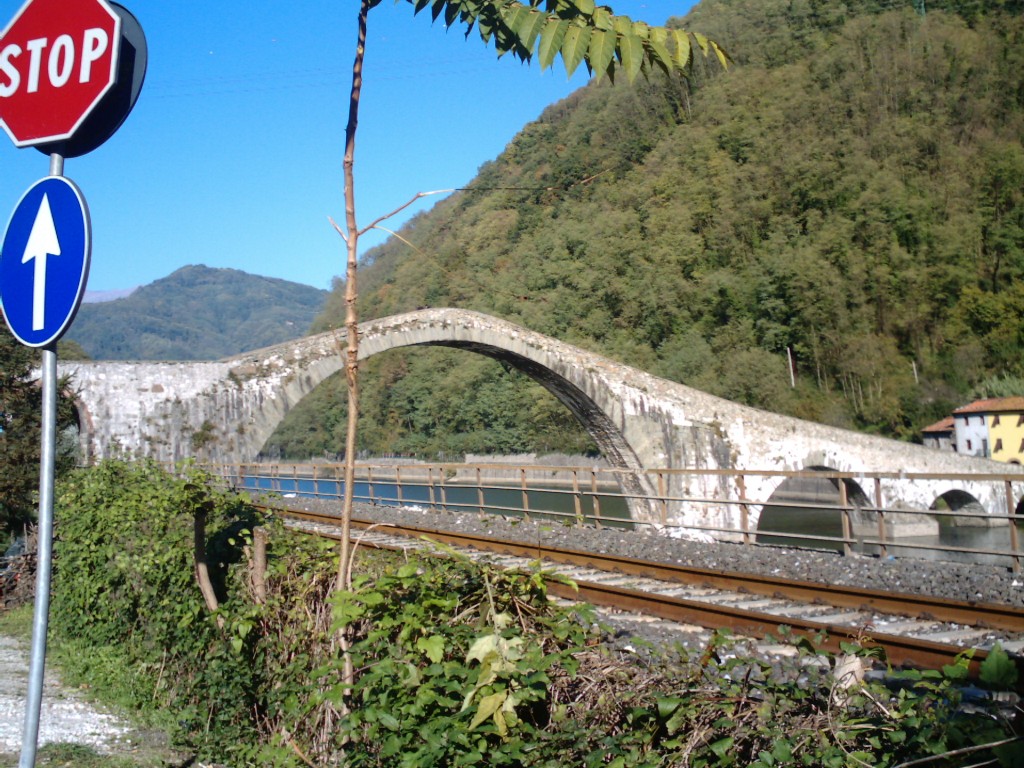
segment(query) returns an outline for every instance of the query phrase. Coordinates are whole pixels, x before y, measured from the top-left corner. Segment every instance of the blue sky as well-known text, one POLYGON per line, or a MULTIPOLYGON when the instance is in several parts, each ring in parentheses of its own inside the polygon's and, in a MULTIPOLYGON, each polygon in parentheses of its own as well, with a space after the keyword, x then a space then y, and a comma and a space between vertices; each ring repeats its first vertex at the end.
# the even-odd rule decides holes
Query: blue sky
MULTIPOLYGON (((354 47, 356 0, 273 1, 122 0, 145 29, 150 54, 146 81, 136 108, 115 136, 92 154, 66 161, 65 175, 79 185, 89 206, 94 231, 89 292, 124 289, 152 282, 189 263, 231 268, 326 288, 343 269, 344 244, 327 219, 343 220, 341 165, 346 102, 354 47)), ((462 186, 472 179, 480 165, 498 155, 517 131, 549 105, 587 82, 584 67, 569 82, 560 61, 548 72, 497 56, 478 39, 432 24, 428 13, 414 16, 409 2, 384 0, 370 15, 363 100, 357 149, 357 212, 361 225, 399 206, 418 192, 462 186)), ((6 222, 25 189, 48 173, 48 159, 33 148, 18 149, 0 132, 0 221, 6 222)), ((689 11, 691 0, 612 0, 614 11, 657 24, 689 11)), ((21 6, 21 0, 0 0, 0 25, 5 26, 21 6)), ((361 242, 363 251, 384 236, 367 236, 361 242)), ((436 197, 407 212, 405 217, 436 202, 436 197)))

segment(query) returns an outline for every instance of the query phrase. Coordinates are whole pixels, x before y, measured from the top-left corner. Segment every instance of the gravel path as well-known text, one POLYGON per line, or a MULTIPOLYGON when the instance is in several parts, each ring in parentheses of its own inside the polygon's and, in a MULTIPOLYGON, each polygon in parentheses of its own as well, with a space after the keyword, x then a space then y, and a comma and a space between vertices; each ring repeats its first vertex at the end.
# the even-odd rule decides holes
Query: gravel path
MULTIPOLYGON (((40 721, 39 744, 64 742, 91 746, 103 752, 121 748, 129 730, 128 725, 112 715, 100 711, 86 701, 76 692, 62 685, 56 675, 48 670, 45 681, 40 721)), ((24 644, 11 638, 0 636, 0 753, 21 753, 28 680, 30 649, 24 644)))

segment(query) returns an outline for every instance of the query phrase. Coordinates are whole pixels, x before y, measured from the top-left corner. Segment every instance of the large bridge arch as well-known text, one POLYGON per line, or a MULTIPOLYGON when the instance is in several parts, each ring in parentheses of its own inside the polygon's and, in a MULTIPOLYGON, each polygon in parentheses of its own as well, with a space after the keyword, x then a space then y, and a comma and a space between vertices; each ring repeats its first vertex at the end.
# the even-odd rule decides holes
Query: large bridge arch
MULTIPOLYGON (((866 472, 897 472, 880 490, 882 505, 927 510, 936 497, 950 488, 934 480, 902 476, 915 473, 958 476, 957 487, 974 496, 989 514, 1003 514, 1007 503, 995 484, 971 481, 970 474, 1024 472, 1021 468, 820 425, 743 406, 646 373, 494 317, 458 309, 428 309, 361 323, 360 359, 405 346, 447 346, 483 354, 515 367, 544 385, 580 419, 613 464, 630 470, 627 492, 653 497, 653 479, 644 470, 661 469, 668 505, 634 504, 631 510, 636 519, 653 521, 654 506, 672 523, 715 530, 736 527, 739 503, 760 505, 775 491, 770 473, 828 467, 860 480, 866 472), (713 473, 702 470, 751 471, 742 490, 728 472, 713 473)), ((329 332, 214 362, 118 363, 83 362, 66 365, 88 417, 89 455, 97 459, 113 455, 141 455, 169 462, 192 456, 203 460, 232 463, 252 461, 286 413, 342 365, 344 341, 341 333, 329 332)), ((1015 498, 1019 498, 1021 483, 1015 483, 1015 498)))

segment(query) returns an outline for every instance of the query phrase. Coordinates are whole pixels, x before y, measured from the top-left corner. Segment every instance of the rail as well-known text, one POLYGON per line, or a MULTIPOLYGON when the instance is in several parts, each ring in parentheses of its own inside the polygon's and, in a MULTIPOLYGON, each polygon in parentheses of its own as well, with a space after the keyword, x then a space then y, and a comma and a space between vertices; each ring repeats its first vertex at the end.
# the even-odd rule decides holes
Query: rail
MULTIPOLYGON (((624 492, 620 478, 631 471, 608 467, 514 465, 503 463, 358 463, 354 499, 363 503, 398 506, 418 505, 433 510, 488 513, 527 518, 540 515, 558 524, 603 527, 653 527, 665 535, 701 534, 748 545, 777 544, 871 554, 886 558, 894 555, 985 562, 1020 570, 1024 559, 1019 530, 1024 521, 1024 500, 1014 492, 1021 484, 1020 474, 935 475, 920 473, 854 473, 830 471, 784 471, 652 469, 644 471, 655 496, 624 492), (989 486, 991 497, 1001 499, 1001 510, 987 512, 975 501, 966 505, 962 494, 953 506, 940 499, 929 510, 909 509, 883 504, 882 482, 917 480, 968 481, 989 486), (673 510, 685 510, 688 520, 701 520, 703 510, 729 508, 736 526, 674 522, 673 510), (729 492, 725 495, 671 493, 667 490, 693 478, 729 492), (764 488, 766 482, 776 490, 765 500, 748 498, 746 490, 754 481, 764 488), (654 513, 647 519, 635 519, 629 515, 629 506, 638 500, 654 513), (911 528, 923 525, 932 533, 900 537, 900 525, 911 528), (870 500, 863 484, 869 484, 870 500)), ((344 492, 343 465, 334 463, 252 463, 203 465, 232 488, 340 500, 344 492)))

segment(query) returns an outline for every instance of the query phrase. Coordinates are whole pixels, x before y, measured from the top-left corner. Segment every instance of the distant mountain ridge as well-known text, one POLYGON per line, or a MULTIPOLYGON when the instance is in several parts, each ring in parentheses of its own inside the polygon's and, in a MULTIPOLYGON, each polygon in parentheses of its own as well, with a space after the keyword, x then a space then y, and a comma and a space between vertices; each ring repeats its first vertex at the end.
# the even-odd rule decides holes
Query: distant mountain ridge
POLYGON ((327 291, 288 281, 254 275, 237 270, 193 265, 181 268, 167 277, 136 289, 124 298, 83 304, 67 336, 70 341, 77 342, 93 360, 212 360, 279 343, 305 335, 326 301, 327 291))
POLYGON ((128 297, 139 287, 137 286, 130 288, 105 291, 86 291, 83 300, 84 303, 100 303, 128 297))

